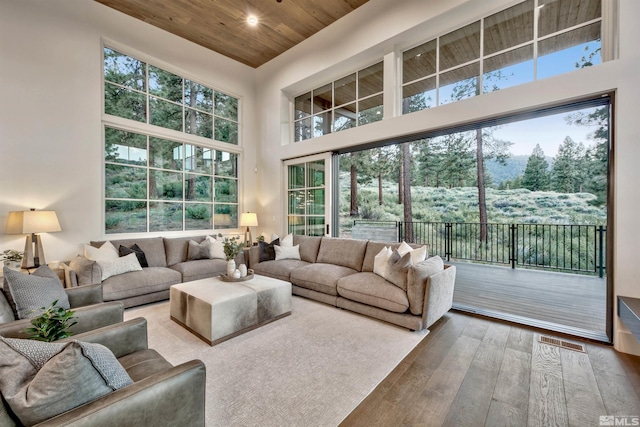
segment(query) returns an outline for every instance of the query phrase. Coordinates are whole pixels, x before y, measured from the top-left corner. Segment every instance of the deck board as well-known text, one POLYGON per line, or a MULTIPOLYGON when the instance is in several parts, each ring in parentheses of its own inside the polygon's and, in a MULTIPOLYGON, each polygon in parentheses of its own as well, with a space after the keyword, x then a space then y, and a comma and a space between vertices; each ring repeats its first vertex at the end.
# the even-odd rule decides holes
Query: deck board
POLYGON ((605 334, 606 330, 606 279, 597 277, 573 274, 522 269, 512 269, 507 267, 455 262, 457 269, 454 297, 454 304, 534 319, 538 321, 548 322, 605 334))

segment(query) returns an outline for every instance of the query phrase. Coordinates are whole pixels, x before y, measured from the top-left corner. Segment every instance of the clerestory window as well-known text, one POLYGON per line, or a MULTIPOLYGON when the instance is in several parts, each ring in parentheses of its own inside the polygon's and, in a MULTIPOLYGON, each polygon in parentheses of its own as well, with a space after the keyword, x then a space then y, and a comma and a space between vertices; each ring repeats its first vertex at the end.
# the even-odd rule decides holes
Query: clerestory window
POLYGON ((403 52, 402 91, 402 110, 404 114, 435 107, 489 92, 560 74, 601 63, 602 59, 601 27, 602 21, 601 0, 527 0, 403 52))

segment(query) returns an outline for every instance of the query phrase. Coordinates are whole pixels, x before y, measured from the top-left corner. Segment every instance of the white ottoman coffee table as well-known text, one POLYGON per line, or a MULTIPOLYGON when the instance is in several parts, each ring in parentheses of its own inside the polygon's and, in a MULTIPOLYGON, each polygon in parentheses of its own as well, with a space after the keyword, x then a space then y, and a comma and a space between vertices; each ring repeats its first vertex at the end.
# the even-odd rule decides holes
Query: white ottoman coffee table
POLYGON ((263 276, 255 275, 253 279, 241 282, 225 282, 216 277, 177 284, 170 287, 170 315, 172 319, 212 346, 270 322, 277 320, 291 313, 291 283, 263 276))

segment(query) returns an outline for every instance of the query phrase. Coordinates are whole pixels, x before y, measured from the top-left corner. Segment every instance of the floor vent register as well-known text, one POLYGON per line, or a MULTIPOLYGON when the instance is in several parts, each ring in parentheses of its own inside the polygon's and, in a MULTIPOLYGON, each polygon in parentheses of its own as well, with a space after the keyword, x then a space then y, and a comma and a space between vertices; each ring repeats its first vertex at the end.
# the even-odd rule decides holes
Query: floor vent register
POLYGON ((546 344, 552 345, 567 349, 584 353, 586 352, 584 345, 565 341, 547 336, 540 336, 539 342, 546 344))

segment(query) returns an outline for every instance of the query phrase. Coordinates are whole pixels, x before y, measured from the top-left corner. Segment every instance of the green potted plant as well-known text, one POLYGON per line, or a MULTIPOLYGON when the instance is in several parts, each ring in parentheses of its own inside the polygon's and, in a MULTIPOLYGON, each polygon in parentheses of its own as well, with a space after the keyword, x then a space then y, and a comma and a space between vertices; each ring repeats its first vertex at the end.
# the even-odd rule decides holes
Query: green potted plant
POLYGON ((4 266, 14 270, 21 270, 21 264, 23 257, 23 252, 11 249, 6 250, 0 255, 0 259, 4 261, 4 266))
POLYGON ((74 333, 68 329, 78 322, 73 321, 75 312, 61 307, 57 307, 58 300, 55 300, 48 308, 42 307, 43 313, 39 316, 34 318, 30 321, 33 326, 22 331, 29 334, 29 338, 36 340, 50 342, 69 337, 74 333))
MULTIPOLYGON (((227 276, 231 277, 236 269, 235 259, 245 245, 239 238, 233 236, 231 237, 224 237, 223 243, 224 251, 227 261, 227 276)), ((222 234, 218 234, 218 237, 223 237, 222 234)))

